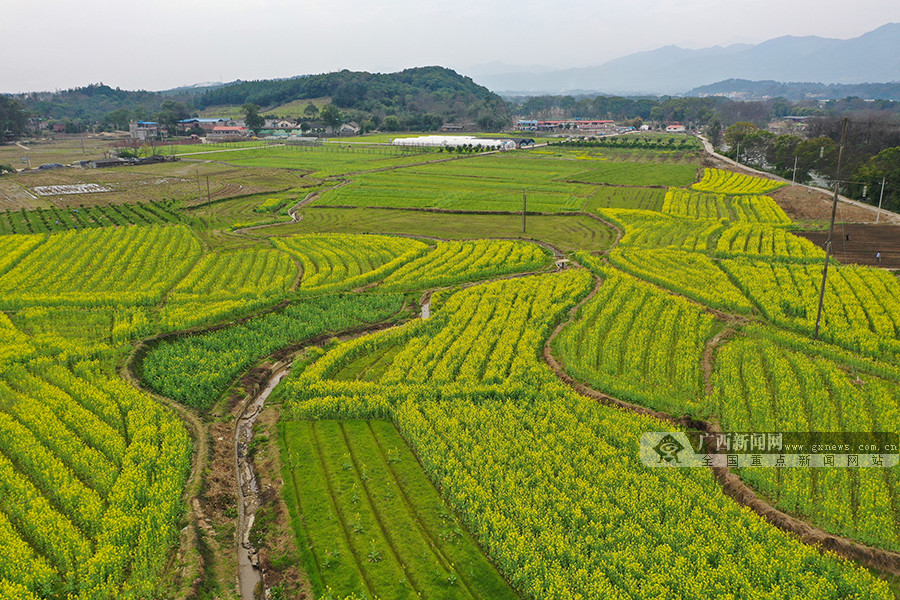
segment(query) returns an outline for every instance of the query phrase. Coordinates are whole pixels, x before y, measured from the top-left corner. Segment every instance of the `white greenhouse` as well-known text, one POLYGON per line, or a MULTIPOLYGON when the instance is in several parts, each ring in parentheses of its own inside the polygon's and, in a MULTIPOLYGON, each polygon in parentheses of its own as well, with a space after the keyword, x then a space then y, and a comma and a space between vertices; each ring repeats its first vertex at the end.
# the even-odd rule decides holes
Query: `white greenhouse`
POLYGON ((455 147, 469 145, 474 147, 479 145, 484 148, 491 148, 501 150, 516 149, 516 144, 513 140, 507 139, 502 139, 480 138, 469 136, 452 136, 430 135, 411 138, 397 138, 392 141, 392 145, 401 146, 424 147, 455 147))

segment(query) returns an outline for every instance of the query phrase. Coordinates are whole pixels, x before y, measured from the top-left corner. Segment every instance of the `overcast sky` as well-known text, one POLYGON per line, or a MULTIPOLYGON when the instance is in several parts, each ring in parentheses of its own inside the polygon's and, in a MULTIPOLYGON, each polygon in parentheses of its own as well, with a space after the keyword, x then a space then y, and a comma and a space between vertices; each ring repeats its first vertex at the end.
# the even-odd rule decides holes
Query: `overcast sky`
POLYGON ((389 72, 415 66, 442 65, 470 75, 472 67, 496 61, 512 65, 543 65, 556 68, 594 66, 627 54, 671 44, 693 48, 744 42, 755 43, 783 35, 853 38, 889 22, 900 22, 900 3, 896 0, 559 0, 200 0, 151 0, 137 3, 119 0, 0 0, 0 92, 57 90, 100 82, 125 89, 159 90, 201 82, 282 77, 347 69, 389 72))

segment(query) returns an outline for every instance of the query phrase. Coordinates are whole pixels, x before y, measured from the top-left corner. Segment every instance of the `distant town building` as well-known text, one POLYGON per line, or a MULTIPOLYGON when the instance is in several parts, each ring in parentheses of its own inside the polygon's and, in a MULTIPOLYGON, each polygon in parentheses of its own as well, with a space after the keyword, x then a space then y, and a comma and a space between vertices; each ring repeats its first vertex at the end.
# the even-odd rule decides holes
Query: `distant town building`
POLYGON ((591 131, 612 130, 615 126, 615 122, 611 120, 581 119, 574 119, 548 120, 518 120, 516 124, 517 129, 523 131, 537 131, 568 130, 591 131))
POLYGON ((682 133, 686 132, 685 126, 679 122, 675 122, 667 124, 666 129, 666 133, 682 133))
POLYGON ((129 134, 132 139, 136 139, 142 141, 156 139, 167 134, 167 127, 156 122, 146 121, 129 122, 129 134))
POLYGON ((198 127, 202 129, 207 133, 212 131, 217 126, 224 126, 233 125, 233 123, 230 119, 220 118, 191 118, 189 119, 184 119, 177 122, 177 127, 180 132, 184 132, 195 127, 198 127))
POLYGON ((216 139, 237 138, 245 138, 250 136, 251 132, 247 127, 239 126, 215 126, 207 137, 216 139))
POLYGON ((339 131, 340 135, 355 135, 359 134, 361 128, 358 123, 350 121, 352 122, 342 124, 339 131))

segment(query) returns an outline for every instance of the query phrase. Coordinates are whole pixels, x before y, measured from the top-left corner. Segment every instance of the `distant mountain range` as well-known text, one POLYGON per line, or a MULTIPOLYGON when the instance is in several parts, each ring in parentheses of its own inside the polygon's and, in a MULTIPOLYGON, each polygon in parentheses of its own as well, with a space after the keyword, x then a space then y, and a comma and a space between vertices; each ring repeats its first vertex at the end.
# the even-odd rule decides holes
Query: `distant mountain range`
POLYGON ((556 70, 511 68, 491 73, 488 65, 480 65, 472 76, 476 82, 502 95, 604 93, 625 95, 660 94, 682 95, 695 88, 730 79, 817 82, 827 84, 855 84, 867 82, 900 82, 900 23, 891 23, 856 38, 845 40, 809 36, 805 37, 783 36, 754 45, 742 44, 693 50, 672 46, 633 54, 593 67, 556 70))
POLYGON ((832 84, 804 82, 753 81, 741 79, 731 79, 692 89, 685 95, 702 97, 716 95, 745 100, 780 97, 789 100, 797 101, 810 99, 821 100, 839 99, 851 97, 900 101, 900 82, 886 83, 832 84))

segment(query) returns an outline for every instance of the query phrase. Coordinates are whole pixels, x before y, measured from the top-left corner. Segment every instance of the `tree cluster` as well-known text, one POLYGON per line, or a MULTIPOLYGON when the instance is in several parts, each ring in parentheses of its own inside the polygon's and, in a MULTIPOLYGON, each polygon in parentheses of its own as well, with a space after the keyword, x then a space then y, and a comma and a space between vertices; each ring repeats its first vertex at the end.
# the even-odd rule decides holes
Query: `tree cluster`
MULTIPOLYGON (((815 177, 829 182, 833 180, 836 172, 842 123, 840 117, 823 117, 809 121, 807 138, 794 135, 778 135, 748 122, 739 122, 727 128, 724 133, 724 143, 728 148, 725 153, 739 161, 802 183, 808 182, 815 177)), ((850 120, 844 149, 840 190, 843 194, 874 203, 878 202, 883 179, 885 183, 884 207, 891 209, 900 209, 900 120, 886 118, 882 115, 858 115, 850 120)))
MULTIPOLYGON (((199 109, 209 106, 254 104, 265 107, 273 107, 299 99, 330 97, 333 105, 347 116, 361 123, 369 120, 376 126, 383 123, 392 130, 434 130, 448 122, 474 123, 483 129, 494 130, 506 125, 509 119, 506 105, 500 97, 451 70, 438 67, 422 67, 389 74, 344 71, 320 75, 312 75, 289 79, 240 82, 205 92, 194 101, 199 109)), ((304 110, 304 114, 314 118, 315 105, 304 110)))
POLYGON ((0 95, 0 143, 6 138, 17 139, 25 133, 28 125, 28 115, 20 103, 13 99, 5 96, 0 95))

